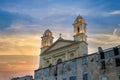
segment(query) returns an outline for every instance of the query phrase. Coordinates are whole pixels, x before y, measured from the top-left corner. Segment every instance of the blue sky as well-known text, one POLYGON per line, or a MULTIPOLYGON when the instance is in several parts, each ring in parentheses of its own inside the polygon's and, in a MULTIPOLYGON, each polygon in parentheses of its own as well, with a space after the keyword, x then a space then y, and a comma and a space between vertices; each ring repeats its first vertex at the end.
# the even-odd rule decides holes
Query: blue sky
MULTIPOLYGON (((28 29, 29 29, 29 25, 33 25, 33 27, 36 25, 40 26, 37 28, 45 28, 45 27, 49 28, 49 26, 55 26, 58 24, 66 26, 67 28, 71 28, 73 20, 80 14, 82 16, 86 19, 88 26, 88 30, 90 33, 94 32, 94 29, 101 28, 101 29, 105 27, 110 29, 106 31, 108 31, 118 27, 120 16, 120 9, 119 0, 108 0, 110 1, 104 0, 84 0, 64 0, 34 0, 1 0, 0 5, 1 5, 0 10, 0 24, 1 24, 0 28, 5 30, 6 28, 10 27, 15 23, 23 24, 27 25, 28 29)), ((100 32, 99 30, 98 32, 100 32)))
MULTIPOLYGON (((73 39, 73 28, 72 24, 77 16, 80 15, 84 17, 88 26, 87 25, 88 42, 90 42, 89 39, 93 36, 97 34, 98 35, 102 34, 107 35, 111 35, 114 33, 117 35, 119 35, 120 29, 120 4, 119 6, 120 1, 118 0, 96 0, 73 0, 48 0, 0 0, 0 34, 1 38, 4 37, 5 39, 8 38, 10 38, 5 41, 7 42, 2 41, 1 44, 13 45, 13 43, 8 41, 7 40, 11 39, 11 36, 13 37, 12 39, 15 38, 14 40, 17 41, 15 40, 21 41, 21 36, 25 41, 29 37, 37 36, 37 42, 38 40, 40 43, 40 39, 38 39, 38 35, 40 38, 45 30, 49 28, 53 33, 55 37, 55 41, 59 34, 60 33, 62 33, 65 38, 69 39, 73 39), (66 34, 65 32, 66 30, 66 34)), ((22 41, 23 43, 24 41, 22 39, 22 41)), ((1 51, 3 48, 2 46, 1 51)), ((102 35, 101 38, 103 37, 102 35)), ((95 48, 97 47, 96 45, 95 48)))

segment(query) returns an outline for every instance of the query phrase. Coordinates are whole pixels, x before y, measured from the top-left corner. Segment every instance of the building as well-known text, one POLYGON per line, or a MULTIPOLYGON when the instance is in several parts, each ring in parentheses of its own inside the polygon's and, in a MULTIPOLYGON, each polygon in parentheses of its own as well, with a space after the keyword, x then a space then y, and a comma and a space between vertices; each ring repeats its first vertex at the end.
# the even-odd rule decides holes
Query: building
POLYGON ((12 80, 18 80, 20 78, 18 77, 14 78, 10 79, 12 80))
POLYGON ((88 45, 86 41, 87 41, 86 29, 86 25, 88 24, 86 24, 84 19, 80 16, 78 16, 74 22, 73 24, 74 28, 74 40, 65 40, 60 36, 56 42, 54 44, 53 42, 53 38, 54 38, 51 31, 49 29, 45 31, 45 32, 41 38, 42 38, 41 48, 40 61, 40 68, 48 67, 48 66, 52 64, 53 65, 55 65, 57 63, 58 59, 61 59, 62 61, 63 62, 67 60, 73 59, 81 56, 89 54, 88 53, 88 45))
POLYGON ((10 80, 33 80, 33 77, 31 75, 27 75, 25 76, 13 78, 10 80))
POLYGON ((39 69, 35 70, 34 77, 35 75, 35 80, 120 80, 120 46, 118 46, 104 50, 103 51, 101 47, 98 48, 98 52, 92 54, 88 54, 88 47, 86 29, 87 25, 84 19, 80 16, 78 16, 75 20, 73 24, 74 30, 74 35, 73 33, 74 40, 66 40, 61 37, 61 34, 57 41, 53 43, 53 39, 54 39, 52 32, 49 29, 45 31, 45 32, 41 38, 42 38, 41 44, 42 48, 41 46, 40 60, 39 69))

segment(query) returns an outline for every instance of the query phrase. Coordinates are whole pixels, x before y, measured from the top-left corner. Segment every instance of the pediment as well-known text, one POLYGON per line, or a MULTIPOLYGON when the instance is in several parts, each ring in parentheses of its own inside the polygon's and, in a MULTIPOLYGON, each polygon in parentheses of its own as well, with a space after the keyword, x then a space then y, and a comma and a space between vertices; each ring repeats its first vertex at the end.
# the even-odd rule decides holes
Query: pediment
MULTIPOLYGON (((58 40, 50 46, 47 50, 44 51, 47 52, 58 49, 59 48, 69 45, 75 42, 76 41, 64 40, 58 40)), ((44 55, 44 52, 43 53, 44 55)))
POLYGON ((53 45, 49 51, 54 50, 61 47, 66 46, 73 43, 70 42, 58 41, 54 46, 53 45))

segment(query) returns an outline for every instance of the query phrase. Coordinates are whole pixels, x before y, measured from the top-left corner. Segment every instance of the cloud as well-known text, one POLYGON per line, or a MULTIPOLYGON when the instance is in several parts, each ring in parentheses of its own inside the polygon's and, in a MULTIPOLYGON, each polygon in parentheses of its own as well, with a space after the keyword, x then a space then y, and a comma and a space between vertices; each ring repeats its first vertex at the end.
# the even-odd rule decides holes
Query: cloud
POLYGON ((30 35, 7 35, 9 36, 5 35, 0 35, 0 46, 1 44, 0 49, 0 55, 4 55, 2 54, 7 55, 39 55, 39 51, 40 45, 39 46, 40 42, 40 36, 30 35))
POLYGON ((29 22, 29 24, 33 22, 34 22, 34 18, 30 17, 30 16, 17 13, 10 12, 5 10, 0 9, 0 31, 5 30, 7 28, 11 27, 11 25, 15 23, 28 24, 29 22))
POLYGON ((9 62, 6 61, 0 61, 0 64, 5 64, 9 62))
MULTIPOLYGON (((8 32, 4 32, 0 34, 0 55, 4 55, 2 54, 7 55, 38 55, 40 54, 41 38, 42 35, 47 28, 43 28, 43 29, 38 27, 38 29, 34 28, 33 26, 34 26, 33 24, 31 28, 31 25, 30 28, 27 29, 27 27, 23 27, 26 25, 16 24, 14 25, 9 28, 7 28, 8 32), (35 34, 32 33, 36 32, 35 33, 35 34), (14 32, 15 31, 17 32, 14 32)), ((73 26, 70 27, 72 28, 65 29, 61 27, 66 27, 66 28, 69 26, 61 25, 56 24, 55 26, 49 26, 49 28, 53 33, 54 39, 55 37, 54 41, 58 39, 59 38, 59 34, 62 33, 62 37, 66 39, 73 39, 72 36, 73 38, 73 34, 70 32, 73 32, 73 26), (71 34, 68 34, 69 33, 71 34)))
MULTIPOLYGON (((0 48, 0 52, 2 56, 4 54, 9 55, 15 55, 13 54, 21 55, 39 55, 40 49, 41 44, 40 46, 41 39, 40 38, 44 32, 45 30, 46 29, 42 30, 38 36, 38 34, 36 35, 27 34, 21 35, 15 35, 1 36, 0 39, 0 43, 2 46, 0 48), (6 50, 7 48, 7 52, 6 50), (10 54, 11 52, 12 54, 10 54)), ((118 32, 120 31, 119 28, 116 28, 112 33, 108 33, 100 34, 102 33, 91 34, 87 34, 88 36, 89 52, 89 53, 93 53, 97 51, 97 47, 102 46, 103 48, 107 48, 115 46, 120 44, 119 39, 120 41, 120 38, 118 37, 120 33, 118 32)), ((71 28, 65 29, 61 27, 66 27, 68 26, 61 25, 57 25, 57 28, 55 25, 54 27, 52 26, 48 28, 52 31, 54 37, 54 41, 55 41, 59 38, 59 34, 62 33, 62 37, 65 39, 69 39, 73 40, 73 28, 71 28)))
POLYGON ((3 32, 0 32, 6 34, 8 33, 10 35, 11 34, 12 35, 16 34, 21 35, 19 34, 24 35, 22 34, 32 35, 41 33, 41 30, 45 28, 41 27, 41 25, 35 24, 24 24, 18 23, 14 23, 10 26, 12 27, 6 28, 7 29, 3 32))
POLYGON ((105 49, 110 48, 115 46, 120 45, 120 34, 119 36, 120 33, 119 32, 120 30, 116 29, 114 29, 114 31, 110 34, 92 34, 88 36, 88 41, 89 49, 89 53, 93 53, 96 52, 98 47, 103 47, 103 49, 105 49))
POLYGON ((113 11, 108 11, 104 12, 103 16, 107 17, 110 16, 115 16, 120 15, 120 10, 111 10, 113 11))
POLYGON ((27 75, 33 75, 34 74, 34 70, 38 69, 39 65, 39 56, 32 56, 18 55, 0 55, 0 79, 5 80, 10 80, 10 78, 15 77, 27 75))
POLYGON ((88 17, 92 16, 93 18, 93 16, 100 17, 98 16, 103 16, 104 12, 105 13, 102 9, 101 11, 101 7, 97 7, 97 10, 95 6, 94 8, 92 7, 93 5, 90 6, 87 1, 83 1, 79 3, 81 4, 78 4, 79 1, 75 1, 74 5, 73 2, 70 1, 69 3, 71 4, 66 4, 66 1, 63 5, 63 2, 61 1, 56 2, 55 0, 55 2, 51 1, 49 2, 45 1, 41 1, 39 2, 38 0, 38 4, 37 2, 30 1, 28 2, 33 4, 32 5, 27 7, 26 8, 26 4, 21 4, 24 6, 19 5, 18 2, 15 6, 17 7, 12 7, 2 8, 5 10, 10 12, 15 13, 23 14, 31 16, 37 19, 43 20, 48 18, 51 17, 60 16, 59 18, 60 20, 61 16, 72 16, 79 15, 79 14, 83 16, 90 16, 88 17), (36 6, 37 5, 37 7, 33 8, 35 7, 30 7, 34 5, 36 6), (50 4, 47 4, 47 6, 45 6, 46 4, 46 2, 50 4), (84 3, 85 4, 87 5, 85 7, 84 3), (83 2, 84 4, 82 4, 83 2), (39 4, 43 4, 41 5, 39 4), (44 7, 43 5, 44 4, 44 7))
POLYGON ((120 10, 116 10, 108 13, 111 15, 120 15, 120 10))
POLYGON ((120 28, 116 28, 115 30, 114 28, 113 35, 118 36, 120 36, 120 28))
POLYGON ((32 56, 18 55, 0 55, 0 63, 1 67, 0 65, 0 71, 19 71, 30 70, 32 68, 33 68, 32 71, 33 70, 38 67, 39 61, 39 56, 32 56))

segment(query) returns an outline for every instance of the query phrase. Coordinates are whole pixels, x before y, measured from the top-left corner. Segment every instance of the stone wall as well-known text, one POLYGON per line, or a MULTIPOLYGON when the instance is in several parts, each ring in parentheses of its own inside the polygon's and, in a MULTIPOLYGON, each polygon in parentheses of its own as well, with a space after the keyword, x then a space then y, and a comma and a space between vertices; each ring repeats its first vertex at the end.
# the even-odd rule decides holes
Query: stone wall
POLYGON ((83 79, 83 75, 85 74, 88 75, 88 78, 90 74, 91 75, 90 78, 94 80, 96 80, 96 77, 99 77, 97 76, 92 77, 92 75, 98 75, 95 73, 98 73, 98 71, 95 72, 94 69, 98 70, 95 68, 97 68, 96 59, 97 54, 93 54, 95 55, 86 56, 78 58, 63 62, 59 64, 49 67, 43 68, 44 69, 39 69, 35 71, 35 80, 67 80, 71 79, 74 80, 78 79, 76 80, 81 80, 83 79), (93 66, 90 65, 95 65, 93 66))
POLYGON ((116 66, 116 62, 115 60, 116 58, 120 58, 120 48, 118 45, 118 50, 119 54, 117 55, 115 55, 115 52, 113 48, 106 50, 103 51, 104 55, 104 59, 101 59, 101 54, 98 52, 93 54, 87 55, 81 57, 75 58, 71 60, 65 61, 56 65, 51 66, 44 68, 40 68, 42 69, 35 70, 35 80, 119 80, 120 72, 120 66, 116 66), (102 63, 103 60, 105 63, 104 65, 100 63, 102 63), (105 68, 103 67, 105 64, 105 68))

